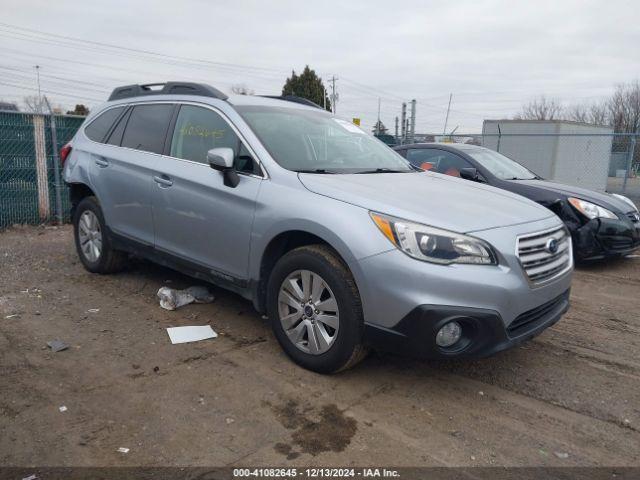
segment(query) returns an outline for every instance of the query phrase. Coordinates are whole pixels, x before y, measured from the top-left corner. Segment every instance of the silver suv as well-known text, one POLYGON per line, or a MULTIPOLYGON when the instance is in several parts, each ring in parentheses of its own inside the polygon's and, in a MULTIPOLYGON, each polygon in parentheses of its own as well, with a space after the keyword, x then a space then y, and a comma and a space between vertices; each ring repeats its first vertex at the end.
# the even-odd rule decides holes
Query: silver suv
POLYGON ((228 289, 252 301, 257 311, 268 313, 277 340, 294 362, 317 372, 336 372, 356 364, 372 348, 434 358, 486 356, 526 341, 557 321, 567 309, 572 270, 571 240, 561 221, 546 208, 509 192, 439 174, 418 171, 388 147, 353 125, 301 99, 226 95, 207 85, 174 82, 158 85, 133 85, 115 89, 107 103, 93 112, 71 142, 63 148, 64 178, 70 187, 75 240, 80 259, 89 272, 115 273, 126 264, 128 254, 135 254, 228 289))

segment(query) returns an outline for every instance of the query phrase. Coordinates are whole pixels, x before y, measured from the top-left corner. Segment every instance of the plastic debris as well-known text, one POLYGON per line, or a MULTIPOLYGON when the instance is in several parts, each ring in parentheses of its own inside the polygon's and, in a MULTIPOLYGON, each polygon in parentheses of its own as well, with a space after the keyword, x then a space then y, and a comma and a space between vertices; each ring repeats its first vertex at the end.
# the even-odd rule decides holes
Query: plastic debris
POLYGON ((167 310, 174 310, 180 307, 194 302, 197 303, 209 303, 213 302, 215 298, 206 287, 198 286, 193 286, 183 290, 174 289, 167 287, 162 287, 158 290, 157 295, 160 301, 160 306, 167 310))
POLYGON ((60 406, 59 409, 60 412, 64 412, 67 411, 67 407, 63 405, 64 406, 60 406))
POLYGON ((47 346, 54 352, 57 352, 65 350, 69 348, 69 345, 64 342, 60 340, 54 340, 47 342, 47 346))
POLYGON ((21 480, 33 480, 37 479, 37 476, 34 474, 32 474, 26 477, 22 477, 24 478, 21 480))
POLYGON ((167 332, 170 338, 172 344, 187 343, 218 337, 217 333, 208 325, 203 326, 188 326, 167 328, 167 332))
POLYGON ((559 458, 561 459, 565 459, 569 457, 569 454, 565 452, 554 452, 554 455, 559 458))
POLYGON ((125 447, 119 447, 117 451, 120 453, 124 453, 124 454, 128 453, 130 449, 125 447))
POLYGON ((5 316, 5 319, 10 319, 16 317, 20 316, 18 315, 20 314, 13 314, 5 316))
POLYGON ((89 313, 97 313, 101 310, 98 308, 92 308, 86 311, 89 313))

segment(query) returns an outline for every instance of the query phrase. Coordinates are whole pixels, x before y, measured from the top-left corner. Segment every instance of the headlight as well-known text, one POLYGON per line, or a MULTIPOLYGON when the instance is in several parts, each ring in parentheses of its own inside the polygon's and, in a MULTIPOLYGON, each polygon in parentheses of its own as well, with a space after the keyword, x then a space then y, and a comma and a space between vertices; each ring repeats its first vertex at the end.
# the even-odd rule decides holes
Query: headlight
POLYGON ((627 197, 617 194, 611 194, 611 195, 628 204, 632 209, 632 211, 639 211, 637 206, 634 203, 634 202, 627 197))
POLYGON ((618 217, 611 211, 600 206, 587 201, 572 197, 571 196, 568 200, 570 204, 589 219, 600 218, 608 218, 617 219, 618 217))
POLYGON ((460 234, 415 223, 373 212, 370 212, 371 217, 382 233, 398 248, 408 255, 416 259, 441 264, 472 264, 493 265, 497 264, 496 257, 490 245, 479 239, 460 234))

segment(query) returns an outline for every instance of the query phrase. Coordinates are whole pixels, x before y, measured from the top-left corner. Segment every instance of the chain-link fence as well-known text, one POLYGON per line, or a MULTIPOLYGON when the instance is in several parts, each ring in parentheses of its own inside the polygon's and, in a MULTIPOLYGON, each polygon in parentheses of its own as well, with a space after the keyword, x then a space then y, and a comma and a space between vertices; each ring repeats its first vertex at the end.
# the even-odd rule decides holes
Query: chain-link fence
POLYGON ((37 224, 53 221, 60 212, 64 220, 68 220, 69 205, 66 186, 56 184, 55 179, 53 153, 71 139, 83 121, 85 117, 69 116, 56 116, 55 120, 57 129, 57 145, 53 145, 51 133, 51 116, 43 115, 0 111, 0 229, 15 224, 37 224), (56 212, 55 196, 57 187, 61 190, 62 204, 62 211, 56 212))
POLYGON ((590 133, 586 134, 548 134, 544 133, 526 134, 462 134, 444 135, 416 134, 411 143, 433 142, 474 144, 495 150, 519 162, 545 179, 598 191, 606 191, 612 193, 622 193, 640 203, 640 144, 639 134, 590 133))

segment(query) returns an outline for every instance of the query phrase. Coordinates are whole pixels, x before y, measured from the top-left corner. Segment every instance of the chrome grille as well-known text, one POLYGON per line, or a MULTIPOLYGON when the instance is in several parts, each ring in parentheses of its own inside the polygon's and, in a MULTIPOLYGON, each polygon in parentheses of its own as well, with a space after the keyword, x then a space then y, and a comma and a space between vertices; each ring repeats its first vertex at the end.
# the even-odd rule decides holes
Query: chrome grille
POLYGON ((517 251, 520 262, 530 282, 534 284, 541 284, 551 280, 562 274, 571 268, 572 262, 571 239, 564 227, 520 236, 517 241, 517 251))

